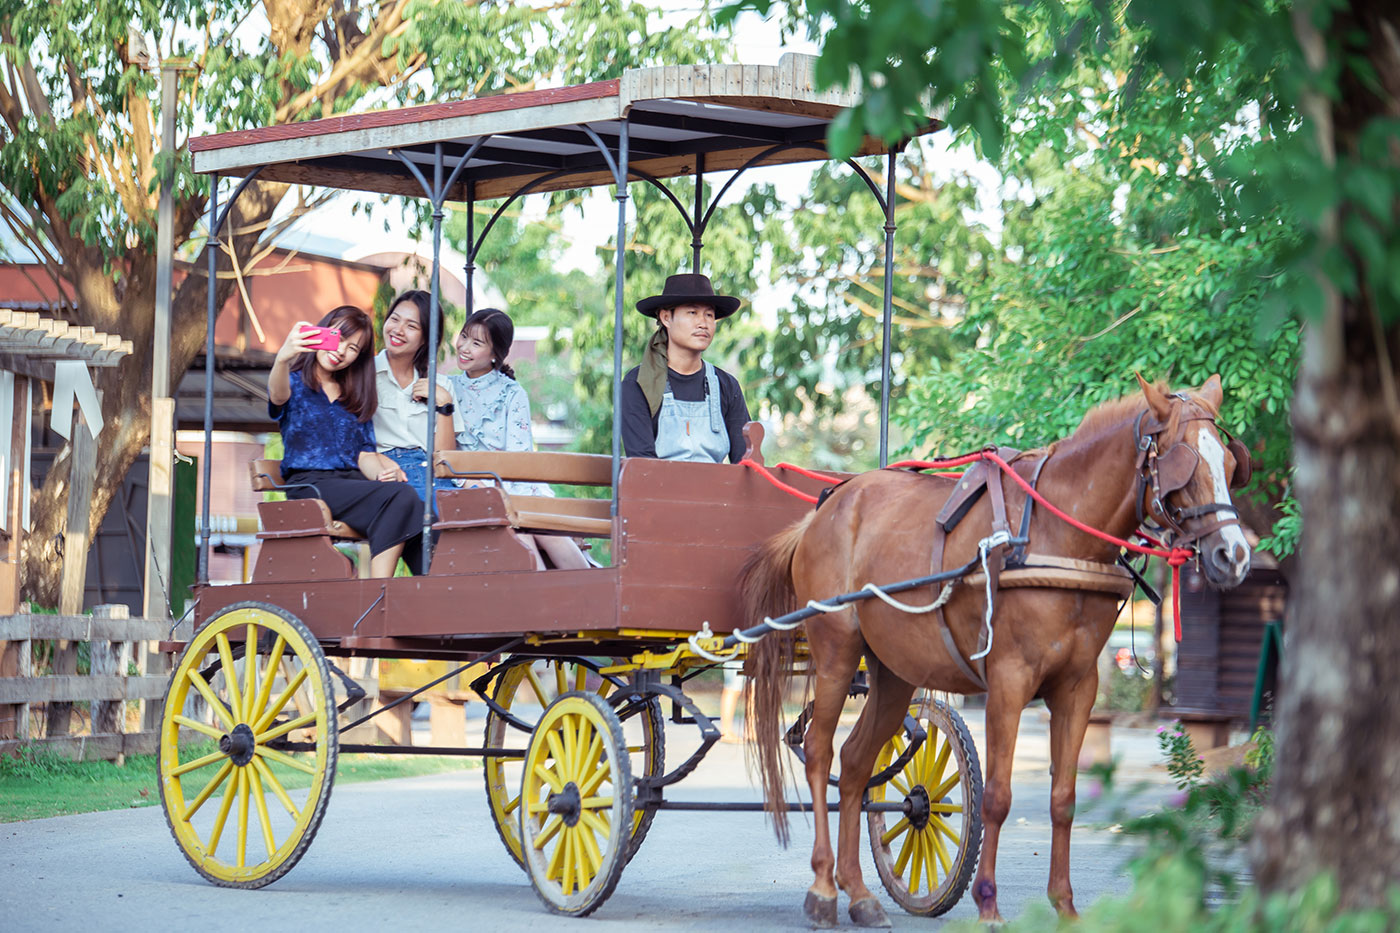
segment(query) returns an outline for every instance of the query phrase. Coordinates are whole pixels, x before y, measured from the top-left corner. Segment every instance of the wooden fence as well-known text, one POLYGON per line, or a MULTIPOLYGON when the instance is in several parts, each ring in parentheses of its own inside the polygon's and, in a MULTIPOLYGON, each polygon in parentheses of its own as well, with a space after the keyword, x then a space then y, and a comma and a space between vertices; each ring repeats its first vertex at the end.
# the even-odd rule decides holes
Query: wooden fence
POLYGON ((22 744, 77 759, 112 759, 131 754, 151 754, 157 749, 158 711, 168 680, 164 657, 153 652, 154 642, 168 637, 169 621, 125 618, 126 606, 96 608, 93 616, 23 614, 0 617, 0 755, 10 754, 22 744), (88 702, 91 726, 88 734, 70 734, 73 705, 88 702), (50 642, 52 672, 35 675, 35 642, 50 642), (76 674, 77 645, 89 643, 90 672, 76 674), (138 726, 129 731, 127 703, 139 701, 138 726), (46 727, 41 728, 38 705, 42 704, 46 727))

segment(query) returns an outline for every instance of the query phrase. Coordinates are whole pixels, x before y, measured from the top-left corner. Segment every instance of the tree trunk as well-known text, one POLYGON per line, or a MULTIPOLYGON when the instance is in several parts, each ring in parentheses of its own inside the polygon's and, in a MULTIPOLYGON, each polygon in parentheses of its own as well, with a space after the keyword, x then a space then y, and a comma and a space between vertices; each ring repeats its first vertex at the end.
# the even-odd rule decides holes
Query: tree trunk
MULTIPOLYGON (((1400 404, 1393 395, 1395 362, 1400 359, 1400 328, 1383 328, 1364 288, 1356 298, 1329 295, 1324 319, 1309 327, 1292 414, 1295 436, 1295 486, 1303 517, 1298 586, 1293 587, 1277 708, 1277 754, 1272 803, 1258 822, 1253 852, 1257 880, 1267 891, 1296 891, 1323 871, 1334 874, 1344 908, 1384 905, 1400 855, 1400 695, 1392 683, 1400 664, 1400 569, 1400 404)), ((1359 130, 1377 117, 1395 117, 1400 105, 1400 13, 1391 0, 1357 0, 1335 13, 1329 29, 1332 54, 1365 55, 1379 81, 1359 81, 1350 66, 1342 68, 1341 88, 1331 101, 1317 94, 1303 103, 1324 160, 1355 155, 1359 130)), ((1326 47, 1307 9, 1300 7, 1294 17, 1299 39, 1313 69, 1318 70, 1326 47)), ((1343 228, 1341 216, 1323 218, 1323 247, 1343 228)), ((1356 281, 1366 281, 1359 267, 1352 270, 1356 281)))
MULTIPOLYGON (((1376 383, 1376 349, 1359 305, 1346 307, 1348 367, 1339 379, 1315 379, 1305 361, 1294 406, 1296 483, 1305 529, 1300 548, 1301 585, 1294 589, 1277 706, 1277 756, 1272 805, 1259 822, 1254 855, 1258 880, 1266 890, 1295 890, 1322 871, 1334 871, 1347 905, 1380 905, 1400 863, 1400 697, 1393 683, 1400 664, 1400 563, 1400 445, 1376 383)), ((1397 355, 1400 343, 1391 332, 1388 351, 1397 355)))

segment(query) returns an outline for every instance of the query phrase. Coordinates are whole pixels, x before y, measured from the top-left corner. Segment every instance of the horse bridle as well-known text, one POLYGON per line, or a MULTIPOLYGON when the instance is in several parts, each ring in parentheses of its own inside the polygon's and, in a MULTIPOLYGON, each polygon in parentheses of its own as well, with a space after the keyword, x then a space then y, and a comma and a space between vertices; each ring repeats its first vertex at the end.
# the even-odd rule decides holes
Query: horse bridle
MULTIPOLYGON (((1177 547, 1189 547, 1202 538, 1227 525, 1240 523, 1238 508, 1231 504, 1213 502, 1186 508, 1171 507, 1167 503, 1168 496, 1184 487, 1194 474, 1200 459, 1199 452, 1180 439, 1164 452, 1159 449, 1159 436, 1168 425, 1149 417, 1149 410, 1143 410, 1135 424, 1135 440, 1138 478, 1135 500, 1139 527, 1145 523, 1144 504, 1151 492, 1150 508, 1171 534, 1171 543, 1177 547), (1223 515, 1192 532, 1186 529, 1185 523, 1212 515, 1223 515)), ((1183 417, 1178 422, 1208 421, 1230 439, 1226 447, 1236 462, 1236 468, 1230 482, 1231 488, 1239 488, 1247 483, 1252 472, 1250 456, 1244 444, 1219 425, 1213 415, 1203 414, 1183 417)), ((1185 402, 1191 401, 1185 396, 1177 393, 1173 397, 1185 402)))

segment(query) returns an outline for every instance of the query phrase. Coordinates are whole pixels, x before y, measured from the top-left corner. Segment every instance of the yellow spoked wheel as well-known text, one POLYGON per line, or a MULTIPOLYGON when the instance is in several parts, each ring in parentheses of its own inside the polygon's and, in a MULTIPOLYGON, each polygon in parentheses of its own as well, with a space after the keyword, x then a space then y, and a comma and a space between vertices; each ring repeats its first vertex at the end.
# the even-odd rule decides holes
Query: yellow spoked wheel
MULTIPOLYGON (((613 681, 597 673, 597 666, 583 658, 536 659, 519 657, 506 660, 489 693, 494 703, 508 714, 504 716, 492 709, 487 712, 483 745, 496 748, 521 747, 537 723, 542 710, 565 692, 584 692, 607 698, 616 687, 613 681)), ((520 838, 518 809, 524 765, 520 758, 486 757, 483 775, 493 823, 508 853, 519 866, 525 867, 520 838)), ((622 729, 634 776, 658 776, 664 769, 664 719, 659 699, 653 698, 643 703, 629 703, 623 711, 622 729)), ((631 842, 625 858, 629 860, 639 847, 655 817, 655 810, 637 809, 634 814, 631 842)))
POLYGON ((277 880, 294 866, 313 840, 329 799, 338 753, 335 709, 328 665, 320 646, 305 625, 280 608, 262 603, 237 603, 210 620, 195 635, 179 659, 166 694, 160 734, 160 788, 165 814, 177 844, 195 869, 209 881, 226 887, 257 888, 277 880))
MULTIPOLYGON (((960 715, 941 702, 929 700, 911 707, 910 714, 919 720, 928 737, 906 765, 886 782, 867 791, 869 801, 904 801, 906 813, 867 811, 867 820, 872 856, 885 888, 898 904, 912 914, 934 917, 954 907, 965 891, 975 871, 982 835, 981 811, 982 781, 975 745, 960 715)), ((894 762, 909 745, 908 735, 901 731, 885 745, 875 763, 876 774, 894 762)))
POLYGON ((520 833, 527 871, 537 894, 552 912, 584 917, 601 905, 614 890, 627 859, 633 822, 632 774, 619 720, 610 706, 594 693, 568 692, 554 700, 544 711, 531 737, 525 761, 521 793, 520 833))

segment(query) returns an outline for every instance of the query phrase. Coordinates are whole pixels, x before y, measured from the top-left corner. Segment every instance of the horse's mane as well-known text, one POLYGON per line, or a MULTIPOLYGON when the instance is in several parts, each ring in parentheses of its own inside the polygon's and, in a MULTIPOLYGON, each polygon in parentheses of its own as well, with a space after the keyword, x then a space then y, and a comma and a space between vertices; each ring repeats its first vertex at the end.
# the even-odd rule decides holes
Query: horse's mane
MULTIPOLYGON (((1088 435, 1099 432, 1108 427, 1114 427, 1146 406, 1146 402, 1141 391, 1136 391, 1122 397, 1097 404, 1087 412, 1071 436, 1088 435)), ((1156 382, 1155 387, 1165 392, 1170 392, 1162 382, 1156 382)))
MULTIPOLYGON (((1088 438, 1116 427, 1146 407, 1146 401, 1141 391, 1134 391, 1122 397, 1097 404, 1087 412, 1076 429, 1065 441, 1075 438, 1088 438)), ((1185 392, 1191 402, 1204 408, 1212 417, 1216 415, 1214 408, 1204 398, 1193 392, 1185 392)), ((1173 392, 1164 381, 1159 380, 1153 383, 1153 387, 1169 397, 1173 392)), ((1174 412, 1167 429, 1168 437, 1175 431, 1179 412, 1174 412)))

